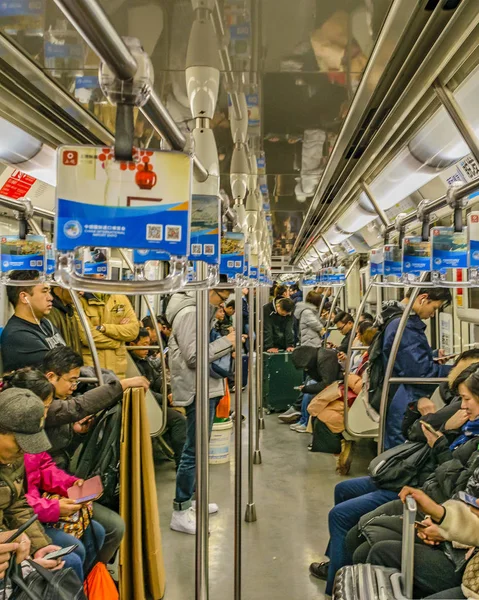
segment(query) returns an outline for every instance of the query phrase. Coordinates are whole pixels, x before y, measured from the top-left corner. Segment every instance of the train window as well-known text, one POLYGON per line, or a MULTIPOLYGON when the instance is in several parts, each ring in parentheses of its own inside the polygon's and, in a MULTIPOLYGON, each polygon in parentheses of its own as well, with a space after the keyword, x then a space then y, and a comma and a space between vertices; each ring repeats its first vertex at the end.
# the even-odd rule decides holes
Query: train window
POLYGON ((473 287, 474 288, 469 288, 468 293, 469 291, 469 307, 473 309, 479 309, 479 288, 473 287))
POLYGON ((116 281, 120 281, 121 279, 121 271, 119 267, 111 267, 111 272, 110 279, 116 281))

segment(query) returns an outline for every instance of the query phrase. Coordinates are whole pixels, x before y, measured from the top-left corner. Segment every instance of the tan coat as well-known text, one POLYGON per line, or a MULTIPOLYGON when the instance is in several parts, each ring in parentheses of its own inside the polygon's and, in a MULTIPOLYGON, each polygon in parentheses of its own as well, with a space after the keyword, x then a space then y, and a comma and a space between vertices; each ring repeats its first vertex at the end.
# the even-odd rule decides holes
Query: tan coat
MULTIPOLYGON (((344 382, 335 382, 326 388, 312 399, 308 407, 308 412, 311 416, 316 418, 325 423, 332 433, 342 433, 344 430, 344 400, 340 385, 344 382)), ((349 389, 353 391, 356 395, 361 391, 362 385, 362 377, 351 373, 348 380, 349 389)))
MULTIPOLYGON (((127 352, 125 343, 136 339, 139 331, 139 323, 135 313, 127 297, 123 295, 109 295, 97 294, 93 297, 81 298, 82 305, 90 324, 90 328, 98 352, 101 368, 112 370, 120 379, 125 378, 127 365, 127 352), (96 328, 102 324, 105 328, 105 333, 101 333, 96 328)), ((80 336, 83 346, 83 357, 86 366, 93 366, 93 360, 84 330, 79 322, 80 336)))

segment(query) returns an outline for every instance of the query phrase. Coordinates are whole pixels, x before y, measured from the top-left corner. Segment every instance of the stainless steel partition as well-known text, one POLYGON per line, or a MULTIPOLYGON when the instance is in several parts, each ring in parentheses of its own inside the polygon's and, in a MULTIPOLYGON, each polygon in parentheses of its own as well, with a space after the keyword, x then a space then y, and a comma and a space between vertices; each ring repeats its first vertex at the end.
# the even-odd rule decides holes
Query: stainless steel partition
POLYGON ((257 388, 254 356, 255 342, 255 327, 256 319, 254 318, 255 308, 254 288, 249 288, 248 298, 249 316, 249 330, 248 328, 249 342, 248 377, 248 499, 246 508, 245 519, 246 522, 253 522, 257 520, 256 508, 254 500, 254 472, 255 450, 255 429, 257 425, 256 396, 257 388))

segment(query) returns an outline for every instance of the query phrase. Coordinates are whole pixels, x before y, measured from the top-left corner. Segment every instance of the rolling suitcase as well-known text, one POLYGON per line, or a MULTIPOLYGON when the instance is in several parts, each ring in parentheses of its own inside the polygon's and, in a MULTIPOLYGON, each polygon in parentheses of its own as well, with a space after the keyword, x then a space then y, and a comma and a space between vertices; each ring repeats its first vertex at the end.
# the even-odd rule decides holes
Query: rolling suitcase
POLYGON ((295 402, 298 394, 294 387, 303 384, 303 372, 296 369, 292 361, 290 352, 280 352, 276 354, 263 353, 263 405, 268 413, 286 410, 290 406, 295 402))
POLYGON ((383 567, 367 564, 361 564, 343 567, 336 574, 333 592, 333 600, 411 600, 413 596, 415 523, 417 509, 415 501, 410 495, 404 505, 402 555, 401 572, 383 567))

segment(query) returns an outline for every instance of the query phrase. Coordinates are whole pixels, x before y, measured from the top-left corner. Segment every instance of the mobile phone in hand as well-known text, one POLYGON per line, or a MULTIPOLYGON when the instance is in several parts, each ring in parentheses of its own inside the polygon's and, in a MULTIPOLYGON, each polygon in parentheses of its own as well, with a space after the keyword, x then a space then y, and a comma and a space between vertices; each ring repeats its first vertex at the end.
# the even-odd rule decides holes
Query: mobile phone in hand
POLYGON ((462 491, 458 493, 458 499, 465 503, 470 505, 479 510, 479 506, 478 499, 471 495, 466 493, 462 491))
POLYGON ((103 485, 100 476, 96 476, 85 481, 82 486, 76 485, 71 487, 67 490, 68 498, 74 501, 78 504, 91 501, 96 500, 103 494, 103 485))
POLYGON ((47 554, 43 558, 47 560, 55 560, 63 557, 73 552, 79 547, 78 544, 75 544, 64 548, 60 548, 60 549, 47 554))
POLYGON ((424 426, 427 430, 437 437, 440 437, 440 434, 428 423, 422 420, 419 420, 420 424, 424 426))

